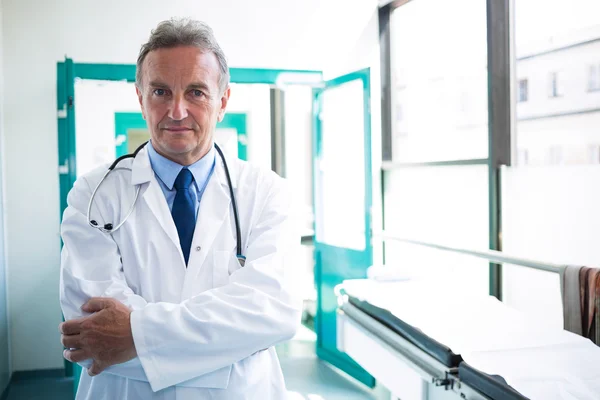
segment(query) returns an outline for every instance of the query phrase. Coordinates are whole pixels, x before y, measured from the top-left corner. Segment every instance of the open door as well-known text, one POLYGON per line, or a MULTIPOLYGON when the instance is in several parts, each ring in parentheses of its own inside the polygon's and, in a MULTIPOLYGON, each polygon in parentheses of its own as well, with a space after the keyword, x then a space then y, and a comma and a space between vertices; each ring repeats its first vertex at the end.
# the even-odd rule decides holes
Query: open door
POLYGON ((374 378, 345 354, 337 350, 336 339, 336 317, 337 301, 333 288, 345 279, 365 278, 367 268, 372 265, 371 224, 371 207, 372 203, 371 176, 370 93, 369 70, 365 69, 325 82, 325 87, 313 90, 313 139, 315 233, 315 280, 318 297, 315 329, 317 334, 317 355, 370 387, 374 386, 374 378))

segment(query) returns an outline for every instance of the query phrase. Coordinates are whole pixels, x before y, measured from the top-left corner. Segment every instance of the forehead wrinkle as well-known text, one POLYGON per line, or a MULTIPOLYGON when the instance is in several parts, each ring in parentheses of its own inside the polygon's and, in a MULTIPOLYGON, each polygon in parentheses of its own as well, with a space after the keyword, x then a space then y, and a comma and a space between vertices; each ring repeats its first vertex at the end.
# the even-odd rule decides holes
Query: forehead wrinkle
POLYGON ((190 51, 184 51, 180 48, 174 48, 172 49, 161 49, 150 52, 147 58, 144 73, 147 82, 158 81, 162 83, 167 83, 173 87, 177 85, 188 88, 194 85, 204 85, 206 91, 219 91, 220 73, 216 56, 210 52, 202 52, 195 48, 191 48, 190 51), (173 62, 174 51, 181 60, 181 62, 173 62))
MULTIPOLYGON (((188 89, 201 89, 205 91, 212 91, 213 89, 210 84, 210 73, 201 68, 194 67, 190 68, 180 68, 178 71, 172 72, 169 65, 164 67, 170 71, 164 74, 160 72, 163 68, 157 65, 157 67, 149 71, 147 78, 150 86, 157 87, 165 87, 173 89, 177 88, 188 89)), ((214 89, 216 89, 217 83, 214 89)))

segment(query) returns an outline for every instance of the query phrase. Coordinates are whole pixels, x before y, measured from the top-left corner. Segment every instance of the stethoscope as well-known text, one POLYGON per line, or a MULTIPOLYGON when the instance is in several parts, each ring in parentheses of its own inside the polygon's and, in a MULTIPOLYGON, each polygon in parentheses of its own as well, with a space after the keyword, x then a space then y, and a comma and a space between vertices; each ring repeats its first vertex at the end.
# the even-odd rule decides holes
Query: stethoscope
MULTIPOLYGON (((109 174, 114 170, 122 169, 131 170, 130 168, 116 168, 120 161, 129 158, 135 158, 141 149, 149 142, 147 141, 138 147, 133 153, 124 155, 116 159, 110 166, 92 193, 88 206, 87 214, 87 218, 90 226, 99 230, 107 234, 111 234, 117 231, 127 220, 134 210, 140 193, 141 185, 137 185, 134 199, 126 215, 122 221, 115 226, 111 223, 107 223, 102 226, 99 225, 97 221, 90 218, 94 199, 100 187, 109 174)), ((229 170, 223 153, 219 146, 215 143, 214 145, 222 160, 224 166, 229 188, 236 228, 236 256, 241 265, 244 266, 246 257, 242 254, 241 235, 238 212, 229 170)))

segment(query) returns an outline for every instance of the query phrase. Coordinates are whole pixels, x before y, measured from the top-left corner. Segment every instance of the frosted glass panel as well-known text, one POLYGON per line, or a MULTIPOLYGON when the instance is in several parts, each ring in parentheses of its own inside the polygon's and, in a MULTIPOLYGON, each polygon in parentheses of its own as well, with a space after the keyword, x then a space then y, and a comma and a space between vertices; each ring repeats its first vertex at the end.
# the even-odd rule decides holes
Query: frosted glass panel
POLYGON ((334 246, 358 250, 365 250, 365 184, 363 86, 362 81, 351 81, 338 87, 326 90, 323 94, 321 115, 322 129, 321 155, 316 162, 321 181, 321 192, 318 198, 320 202, 322 215, 319 220, 323 221, 317 232, 317 240, 322 243, 334 246))
POLYGON ((486 158, 488 153, 487 64, 486 2, 481 0, 421 0, 408 3, 394 10, 391 17, 392 109, 392 140, 394 161, 409 162, 486 158))
MULTIPOLYGON (((484 250, 489 248, 488 185, 487 165, 469 166, 407 168, 398 170, 386 171, 384 200, 385 214, 385 230, 410 239, 470 249, 484 250)), ((407 245, 386 241, 385 252, 386 264, 405 267, 438 277, 442 274, 461 282, 461 287, 488 293, 489 270, 487 261, 411 245, 407 245)))
MULTIPOLYGON (((502 205, 503 249, 508 254, 531 259, 559 264, 582 265, 592 267, 600 267, 600 187, 600 166, 582 165, 580 166, 503 168, 502 173, 502 205)), ((514 267, 503 272, 504 300, 510 305, 555 324, 562 326, 562 308, 557 274, 545 273, 514 267)))
POLYGON ((76 152, 77 168, 77 175, 80 176, 100 165, 113 163, 115 157, 116 140, 115 135, 115 112, 141 112, 139 103, 133 83, 122 82, 75 79, 76 152))

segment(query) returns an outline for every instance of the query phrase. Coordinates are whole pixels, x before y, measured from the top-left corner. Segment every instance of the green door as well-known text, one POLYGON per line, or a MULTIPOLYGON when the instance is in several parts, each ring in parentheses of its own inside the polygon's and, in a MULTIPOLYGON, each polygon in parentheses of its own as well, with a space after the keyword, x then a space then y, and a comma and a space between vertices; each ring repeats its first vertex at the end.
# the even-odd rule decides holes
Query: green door
POLYGON ((366 268, 372 265, 371 226, 370 212, 372 203, 371 174, 370 95, 369 70, 365 69, 325 82, 324 88, 314 90, 313 106, 314 142, 313 150, 314 170, 315 248, 315 278, 318 296, 316 321, 317 345, 317 355, 369 386, 374 386, 374 379, 348 356, 338 351, 336 344, 336 318, 337 300, 333 289, 345 279, 366 278, 366 268))

